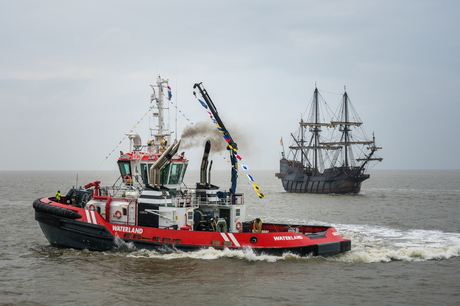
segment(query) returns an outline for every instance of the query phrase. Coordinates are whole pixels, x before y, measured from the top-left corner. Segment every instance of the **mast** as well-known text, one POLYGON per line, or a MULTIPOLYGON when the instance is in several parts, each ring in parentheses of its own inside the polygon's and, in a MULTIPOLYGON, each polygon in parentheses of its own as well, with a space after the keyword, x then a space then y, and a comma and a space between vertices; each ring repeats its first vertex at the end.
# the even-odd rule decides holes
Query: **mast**
POLYGON ((318 167, 318 160, 317 162, 318 156, 319 136, 320 128, 318 125, 319 121, 318 118, 319 114, 318 109, 318 90, 319 89, 315 88, 314 95, 314 100, 315 122, 315 126, 313 127, 314 131, 314 148, 315 146, 314 153, 314 168, 317 173, 319 172, 318 167))
POLYGON ((343 96, 344 104, 344 112, 345 124, 343 129, 345 146, 345 167, 348 167, 348 150, 349 146, 348 144, 349 140, 349 136, 348 131, 349 133, 349 129, 348 120, 349 122, 348 115, 348 97, 346 91, 345 92, 343 96))
POLYGON ((310 106, 311 107, 307 121, 302 120, 301 118, 300 125, 299 139, 296 139, 291 133, 291 135, 295 142, 294 146, 288 147, 293 150, 301 150, 300 160, 302 165, 306 162, 308 163, 308 167, 312 169, 316 174, 320 173, 320 163, 323 167, 321 150, 337 150, 342 147, 321 142, 321 137, 322 127, 333 127, 332 123, 321 122, 320 105, 320 96, 319 91, 316 86, 310 106), (305 138, 304 128, 308 127, 309 137, 308 144, 305 138))
POLYGON ((365 165, 371 160, 376 160, 381 161, 381 158, 372 158, 375 151, 381 148, 375 147, 375 137, 372 141, 367 138, 364 133, 361 133, 361 139, 358 139, 351 134, 352 131, 358 131, 356 129, 362 125, 361 119, 358 116, 352 105, 345 88, 339 113, 340 114, 336 121, 331 121, 331 126, 340 126, 339 131, 341 132, 340 141, 334 142, 324 142, 323 145, 336 146, 343 146, 345 152, 342 166, 348 168, 355 168, 354 162, 357 161, 361 162, 366 161, 360 166, 360 170, 363 170, 365 165), (352 148, 355 145, 371 145, 366 148, 372 152, 368 155, 365 154, 365 158, 354 158, 352 148), (351 111, 351 118, 349 116, 351 111))
POLYGON ((150 128, 151 134, 150 136, 153 141, 153 145, 156 150, 155 154, 166 148, 170 142, 171 133, 169 130, 169 115, 168 118, 168 126, 165 125, 164 112, 165 109, 169 110, 169 107, 164 107, 163 96, 164 98, 164 88, 167 88, 169 84, 169 80, 162 79, 159 74, 156 85, 150 85, 153 90, 151 97, 151 104, 155 101, 156 105, 153 106, 157 109, 157 112, 153 112, 153 118, 158 120, 158 124, 154 127, 150 128), (158 88, 158 98, 155 92, 155 88, 158 88), (164 139, 166 143, 162 142, 164 139))
MULTIPOLYGON (((298 143, 299 147, 305 146, 304 145, 304 141, 305 143, 304 136, 304 128, 302 126, 303 120, 301 117, 301 127, 300 131, 301 133, 300 146, 298 143)), ((301 165, 304 165, 304 154, 305 154, 302 148, 301 153, 302 153, 301 156, 301 165)), ((297 142, 295 138, 293 139, 297 142)))

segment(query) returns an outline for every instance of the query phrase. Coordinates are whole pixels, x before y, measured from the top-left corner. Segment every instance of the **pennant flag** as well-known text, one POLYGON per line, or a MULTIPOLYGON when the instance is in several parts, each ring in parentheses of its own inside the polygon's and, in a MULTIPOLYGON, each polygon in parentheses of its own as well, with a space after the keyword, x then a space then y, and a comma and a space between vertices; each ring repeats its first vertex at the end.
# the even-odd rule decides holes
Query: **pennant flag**
POLYGON ((171 89, 168 85, 167 89, 168 87, 168 100, 171 100, 172 96, 171 89))
POLYGON ((208 108, 206 104, 206 102, 205 104, 202 100, 198 99, 199 101, 206 110, 208 108))
POLYGON ((280 144, 281 145, 283 145, 283 141, 281 137, 280 144))
POLYGON ((208 109, 208 106, 205 104, 207 103, 205 103, 199 99, 197 100, 200 101, 201 105, 203 105, 204 108, 208 109))
MULTIPOLYGON (((237 160, 235 162, 232 166, 234 172, 235 170, 236 176, 238 173, 238 161, 242 161, 242 157, 236 154, 237 150, 231 144, 232 141, 227 131, 222 128, 214 117, 212 112, 208 111, 208 107, 205 102, 204 102, 197 97, 195 93, 194 94, 197 99, 202 105, 206 110, 211 120, 215 123, 218 130, 222 135, 224 139, 228 144, 228 149, 235 151, 234 155, 232 154, 230 159, 236 157, 237 160)), ((261 190, 258 185, 252 184, 253 187, 260 199, 266 197, 260 192, 261 190)), ((221 152, 218 152, 227 163, 231 163, 231 161, 224 157, 221 152)), ((247 165, 241 165, 241 168, 246 171, 250 170, 247 165)), ((249 181, 254 182, 253 176, 246 174, 249 180, 249 181)), ((282 137, 280 142, 282 145, 282 137)), ((215 148, 216 152, 219 149, 215 148)), ((187 117, 186 120, 190 121, 187 117)), ((201 133, 201 131, 198 132, 201 133)))

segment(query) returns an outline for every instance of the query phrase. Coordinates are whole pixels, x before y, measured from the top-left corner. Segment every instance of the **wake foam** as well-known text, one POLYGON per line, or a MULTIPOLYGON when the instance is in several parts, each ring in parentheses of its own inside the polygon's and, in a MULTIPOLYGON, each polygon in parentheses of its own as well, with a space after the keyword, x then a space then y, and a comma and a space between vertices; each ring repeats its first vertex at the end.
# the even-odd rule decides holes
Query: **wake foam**
POLYGON ((131 252, 125 256, 136 258, 152 258, 168 260, 181 259, 187 258, 192 259, 214 260, 222 258, 231 258, 240 259, 252 262, 258 261, 275 262, 277 261, 297 257, 293 255, 287 254, 283 256, 275 256, 262 254, 257 256, 252 249, 236 250, 225 249, 223 250, 217 250, 213 248, 209 248, 207 249, 203 249, 191 252, 186 252, 178 251, 169 253, 165 253, 143 249, 131 252))
POLYGON ((418 229, 406 230, 394 229, 382 227, 375 227, 363 225, 334 225, 343 237, 352 240, 352 248, 350 252, 331 257, 332 260, 351 262, 363 262, 368 263, 379 262, 402 261, 415 261, 442 260, 460 256, 460 234, 454 233, 448 233, 432 230, 424 230, 418 229))
MULTIPOLYGON (((351 251, 333 256, 324 258, 322 260, 333 261, 373 263, 380 262, 403 261, 414 262, 434 260, 443 260, 460 256, 460 233, 447 233, 442 231, 414 229, 407 230, 365 225, 341 224, 333 224, 342 237, 351 240, 352 244, 351 251)), ((252 249, 236 250, 225 249, 219 250, 212 248, 189 252, 185 252, 177 250, 162 250, 154 251, 142 249, 137 249, 130 243, 126 243, 121 239, 115 239, 119 249, 118 255, 136 258, 154 258, 168 260, 187 258, 193 259, 212 260, 224 258, 231 258, 255 262, 259 261, 274 262, 288 260, 302 260, 321 259, 321 257, 302 257, 288 253, 279 256, 267 255, 263 254, 259 255, 255 254, 252 249)), ((330 225, 323 222, 308 220, 282 220, 295 224, 317 224, 330 225)))

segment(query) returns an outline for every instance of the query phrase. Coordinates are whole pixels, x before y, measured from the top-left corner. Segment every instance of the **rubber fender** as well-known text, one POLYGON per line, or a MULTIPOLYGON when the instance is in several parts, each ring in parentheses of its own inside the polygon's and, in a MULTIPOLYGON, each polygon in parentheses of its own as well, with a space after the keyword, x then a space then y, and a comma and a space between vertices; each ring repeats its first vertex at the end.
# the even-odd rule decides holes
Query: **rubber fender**
POLYGON ((40 199, 36 199, 33 204, 33 208, 37 211, 38 211, 58 216, 71 219, 79 219, 83 217, 79 214, 68 209, 63 208, 54 206, 40 202, 40 199))

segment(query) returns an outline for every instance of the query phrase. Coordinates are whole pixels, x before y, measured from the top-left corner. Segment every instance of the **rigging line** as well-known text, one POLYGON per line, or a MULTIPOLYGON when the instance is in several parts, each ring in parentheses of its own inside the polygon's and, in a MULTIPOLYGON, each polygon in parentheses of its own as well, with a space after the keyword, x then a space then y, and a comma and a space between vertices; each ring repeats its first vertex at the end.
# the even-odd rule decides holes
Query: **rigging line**
MULTIPOLYGON (((88 177, 91 177, 105 162, 109 157, 122 143, 125 139, 127 137, 123 137, 123 138, 117 145, 106 157, 99 165, 88 177)), ((134 125, 130 132, 132 132, 137 126, 144 118, 154 107, 155 106, 151 106, 141 119, 134 125)))
POLYGON ((342 96, 344 94, 342 93, 335 93, 322 90, 318 89, 318 91, 331 94, 338 95, 342 96))

